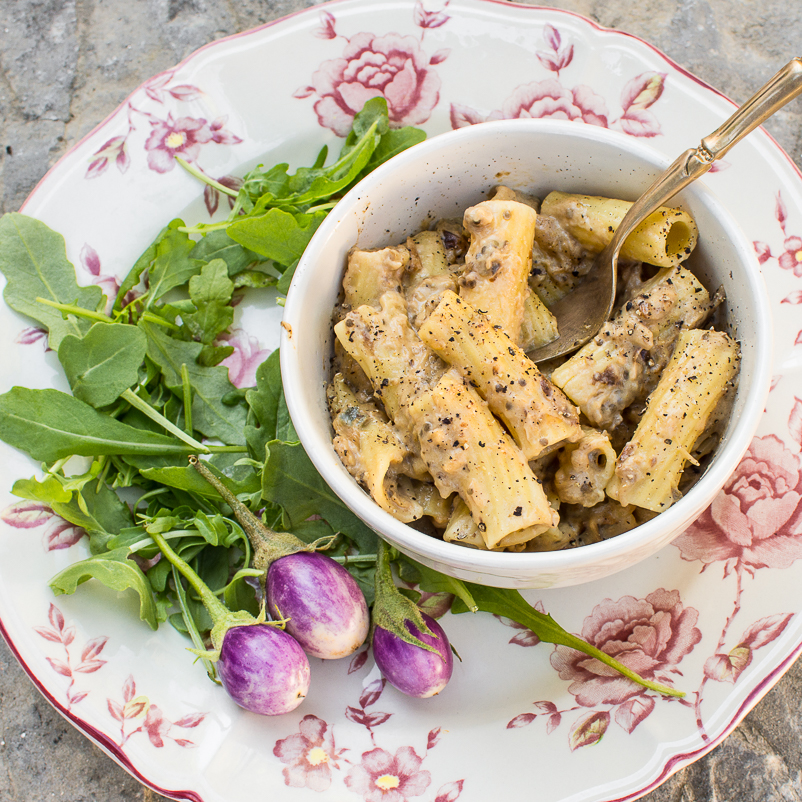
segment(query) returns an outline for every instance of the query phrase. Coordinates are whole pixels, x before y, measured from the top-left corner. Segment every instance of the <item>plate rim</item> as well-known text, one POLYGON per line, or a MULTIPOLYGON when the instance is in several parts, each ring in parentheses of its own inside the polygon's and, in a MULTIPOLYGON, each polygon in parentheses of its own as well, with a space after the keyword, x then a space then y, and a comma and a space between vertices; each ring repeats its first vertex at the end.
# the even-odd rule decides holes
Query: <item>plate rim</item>
MULTIPOLYGON (((326 0, 326 2, 304 8, 254 27, 209 42, 194 50, 174 66, 156 73, 137 85, 113 110, 76 141, 60 156, 35 185, 17 211, 23 212, 40 198, 44 187, 81 146, 114 120, 132 98, 151 80, 189 66, 194 60, 213 48, 224 47, 234 41, 254 35, 302 16, 315 16, 329 8, 353 3, 353 0, 326 0)), ((723 742, 749 712, 781 678, 802 653, 802 639, 746 696, 721 733, 694 750, 675 754, 667 759, 659 758, 663 768, 655 779, 639 789, 623 796, 609 797, 609 802, 624 802, 638 798, 662 785, 673 774, 704 756, 723 742)), ((205 802, 200 794, 190 790, 162 788, 146 777, 136 768, 122 749, 96 728, 65 708, 47 689, 20 654, 1 617, 0 633, 17 661, 40 693, 59 713, 139 782, 161 794, 197 802, 205 802)), ((539 12, 559 18, 566 16, 576 18, 598 32, 626 38, 646 47, 678 73, 708 92, 712 92, 735 109, 738 105, 724 94, 679 64, 657 47, 635 34, 604 26, 576 11, 504 0, 465 0, 469 4, 498 6, 501 10, 518 9, 525 13, 539 12)), ((801 180, 802 170, 772 135, 761 126, 762 132, 801 180)), ((371 5, 381 11, 382 0, 372 0, 360 13, 367 13, 371 5)), ((411 6, 414 0, 403 0, 411 6)))

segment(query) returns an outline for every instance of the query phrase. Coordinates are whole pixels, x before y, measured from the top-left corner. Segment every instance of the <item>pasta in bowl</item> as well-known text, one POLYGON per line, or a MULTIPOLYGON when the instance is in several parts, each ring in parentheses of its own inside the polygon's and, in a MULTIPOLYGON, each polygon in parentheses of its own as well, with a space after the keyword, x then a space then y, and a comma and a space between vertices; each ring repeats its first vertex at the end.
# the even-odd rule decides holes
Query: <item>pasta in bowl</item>
POLYGON ((632 240, 621 308, 599 336, 560 366, 535 367, 524 352, 553 335, 547 307, 553 298, 570 291, 625 211, 626 206, 665 164, 651 149, 603 129, 534 119, 484 124, 435 138, 394 159, 345 198, 317 232, 295 274, 285 311, 282 369, 289 408, 301 440, 326 481, 351 509, 396 547, 436 569, 467 580, 508 587, 542 587, 574 584, 605 576, 651 554, 671 540, 710 503, 746 449, 759 419, 770 377, 770 323, 762 280, 750 247, 716 199, 702 185, 690 187, 632 240), (711 450, 697 441, 712 428, 715 448, 690 489, 677 490, 684 465, 711 450), (645 270, 636 264, 645 257, 656 265, 645 270))

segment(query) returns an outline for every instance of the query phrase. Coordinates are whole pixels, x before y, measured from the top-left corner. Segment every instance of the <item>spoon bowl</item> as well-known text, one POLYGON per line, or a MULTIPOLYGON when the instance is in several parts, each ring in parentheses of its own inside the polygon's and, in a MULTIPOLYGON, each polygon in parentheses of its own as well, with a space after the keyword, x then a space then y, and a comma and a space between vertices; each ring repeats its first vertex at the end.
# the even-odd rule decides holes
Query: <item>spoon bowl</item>
POLYGON ((618 256, 629 235, 650 215, 682 189, 710 170, 713 164, 749 133, 802 92, 802 57, 793 59, 716 130, 702 140, 699 146, 685 151, 656 179, 630 208, 616 229, 613 238, 597 256, 587 276, 575 290, 552 306, 550 310, 557 320, 559 335, 555 340, 529 353, 530 358, 537 364, 575 351, 594 337, 611 315, 616 297, 618 256))

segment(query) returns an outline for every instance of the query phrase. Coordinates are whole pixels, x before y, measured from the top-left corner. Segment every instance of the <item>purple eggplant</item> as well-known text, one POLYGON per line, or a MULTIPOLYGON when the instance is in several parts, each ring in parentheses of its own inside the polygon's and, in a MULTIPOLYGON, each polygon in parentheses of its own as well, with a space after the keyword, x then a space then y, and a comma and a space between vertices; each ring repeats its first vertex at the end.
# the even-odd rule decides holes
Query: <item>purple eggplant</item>
POLYGON ((385 678, 397 689, 410 696, 426 698, 441 692, 450 680, 453 670, 453 658, 450 644, 442 627, 433 619, 421 611, 410 598, 401 594, 394 582, 391 567, 391 549, 379 539, 375 577, 375 601, 373 607, 373 632, 372 643, 375 661, 385 678))
MULTIPOLYGON (((351 654, 367 639, 370 618, 364 596, 356 581, 349 572, 329 557, 313 550, 320 544, 307 545, 289 533, 272 531, 220 481, 205 464, 193 456, 189 461, 207 482, 212 485, 231 508, 254 548, 253 566, 266 571, 266 601, 269 614, 283 621, 287 631, 295 637, 309 655, 326 659, 337 659, 351 654)), ((333 538, 324 538, 329 544, 333 538)))
POLYGON ((277 624, 265 623, 263 615, 256 619, 246 611, 230 611, 216 596, 190 565, 175 552, 160 533, 152 531, 151 536, 165 558, 184 576, 200 598, 211 618, 213 624, 210 635, 213 647, 211 651, 190 650, 198 656, 216 663, 219 680, 234 702, 247 710, 264 715, 279 715, 295 709, 306 696, 310 682, 310 668, 307 656, 299 644, 277 624))
POLYGON ((266 582, 267 606, 269 614, 287 619, 285 628, 310 656, 326 659, 336 659, 350 655, 365 641, 369 630, 369 615, 364 595, 349 572, 329 557, 318 552, 299 552, 279 558, 269 565, 266 582))
POLYGON ((307 656, 297 641, 286 632, 268 624, 256 624, 230 628, 224 636, 219 658, 216 665, 219 678, 232 700, 245 709, 263 715, 279 715, 293 710, 302 702, 308 691, 310 683, 310 667, 307 656))
POLYGON ((429 698, 443 690, 451 678, 453 670, 453 657, 447 636, 438 622, 425 614, 421 614, 424 622, 433 635, 420 631, 409 619, 404 622, 411 636, 434 648, 434 653, 412 643, 407 642, 395 634, 378 626, 373 631, 373 650, 376 663, 385 678, 396 688, 407 695, 420 698, 429 698))

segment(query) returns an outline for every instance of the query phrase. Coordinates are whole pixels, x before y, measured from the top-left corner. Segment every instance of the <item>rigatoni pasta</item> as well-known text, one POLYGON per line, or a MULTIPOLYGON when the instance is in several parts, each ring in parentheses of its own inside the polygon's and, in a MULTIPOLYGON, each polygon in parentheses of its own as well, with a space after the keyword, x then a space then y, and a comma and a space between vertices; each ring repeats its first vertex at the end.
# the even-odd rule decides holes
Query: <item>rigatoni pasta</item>
POLYGON ((334 312, 335 352, 329 396, 336 452, 353 476, 389 514, 449 543, 486 550, 549 550, 579 546, 620 534, 675 503, 686 463, 696 464, 720 430, 726 401, 737 378, 738 345, 724 333, 702 328, 721 298, 712 295, 682 263, 696 242, 696 223, 682 210, 664 209, 628 239, 624 252, 655 267, 623 260, 620 305, 596 337, 576 354, 541 372, 525 353, 559 336, 548 306, 571 291, 582 279, 630 205, 625 201, 552 192, 543 202, 505 186, 465 211, 463 220, 442 220, 398 245, 371 251, 353 249, 349 255, 341 299, 334 312))

